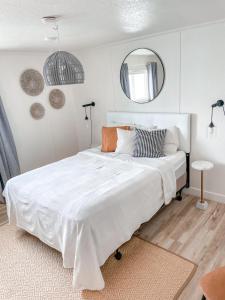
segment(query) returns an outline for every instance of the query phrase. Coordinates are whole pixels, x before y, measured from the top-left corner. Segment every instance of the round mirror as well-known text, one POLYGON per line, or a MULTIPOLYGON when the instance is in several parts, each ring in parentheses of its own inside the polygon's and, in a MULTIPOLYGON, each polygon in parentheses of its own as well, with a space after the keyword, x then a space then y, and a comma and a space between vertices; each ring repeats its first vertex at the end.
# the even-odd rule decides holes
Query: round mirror
POLYGON ((158 96, 161 91, 163 87, 165 77, 165 73, 163 64, 161 58, 153 51, 149 49, 144 48, 140 48, 133 51, 128 54, 125 58, 121 66, 120 73, 120 78, 121 86, 126 96, 133 101, 140 103, 144 103, 149 102, 153 100, 158 96))

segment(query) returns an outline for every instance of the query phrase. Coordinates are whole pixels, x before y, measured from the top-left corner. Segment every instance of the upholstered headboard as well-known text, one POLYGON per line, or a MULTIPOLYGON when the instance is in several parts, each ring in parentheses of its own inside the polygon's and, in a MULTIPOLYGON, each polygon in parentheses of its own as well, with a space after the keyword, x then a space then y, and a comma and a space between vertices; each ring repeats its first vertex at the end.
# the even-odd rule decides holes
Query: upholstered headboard
POLYGON ((125 124, 140 125, 145 126, 149 126, 153 125, 159 128, 167 128, 173 126, 179 127, 179 135, 180 145, 179 149, 185 151, 186 153, 190 153, 191 147, 190 143, 191 131, 190 125, 191 115, 186 113, 151 113, 129 112, 107 112, 107 121, 108 125, 125 124))

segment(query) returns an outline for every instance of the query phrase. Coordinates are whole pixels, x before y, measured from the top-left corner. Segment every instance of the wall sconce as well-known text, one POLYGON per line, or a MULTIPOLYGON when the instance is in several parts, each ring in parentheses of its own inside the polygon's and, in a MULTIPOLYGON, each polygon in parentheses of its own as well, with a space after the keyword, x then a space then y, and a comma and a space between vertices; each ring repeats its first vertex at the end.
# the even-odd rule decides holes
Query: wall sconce
POLYGON ((219 107, 223 107, 223 111, 225 116, 224 101, 222 100, 217 100, 217 102, 215 102, 215 103, 211 105, 211 121, 208 127, 208 132, 210 136, 211 134, 211 136, 215 135, 215 126, 213 122, 213 116, 214 108, 219 107))
POLYGON ((91 134, 91 138, 89 147, 91 148, 92 144, 93 137, 92 130, 92 110, 91 112, 92 107, 96 106, 95 105, 95 102, 92 101, 92 102, 82 105, 82 106, 85 110, 85 120, 88 121, 90 119, 91 134), (89 118, 87 112, 87 108, 89 108, 89 118))
POLYGON ((91 118, 91 107, 95 106, 95 102, 90 102, 92 103, 88 103, 81 106, 84 107, 85 111, 85 120, 88 120, 89 119, 87 115, 87 107, 90 107, 90 120, 91 118))

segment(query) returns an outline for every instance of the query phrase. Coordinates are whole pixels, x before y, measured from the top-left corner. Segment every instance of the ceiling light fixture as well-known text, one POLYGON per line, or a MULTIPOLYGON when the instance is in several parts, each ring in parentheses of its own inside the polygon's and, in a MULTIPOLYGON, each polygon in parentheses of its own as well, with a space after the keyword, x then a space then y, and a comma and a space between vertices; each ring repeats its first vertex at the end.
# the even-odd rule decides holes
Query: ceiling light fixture
POLYGON ((43 39, 46 41, 53 41, 57 40, 57 36, 47 36, 43 39))
POLYGON ((52 15, 50 16, 45 16, 41 18, 41 22, 44 24, 54 23, 54 24, 62 17, 58 15, 52 15))
MULTIPOLYGON (((43 68, 43 72, 45 83, 49 86, 63 85, 74 84, 79 84, 84 83, 84 72, 83 67, 79 60, 72 54, 65 51, 60 51, 58 50, 49 56, 46 60, 43 68)), ((59 44, 59 27, 57 23, 60 17, 61 16, 46 16, 41 19, 44 24, 54 23, 53 30, 55 30, 57 34, 56 40, 57 39, 59 44)))

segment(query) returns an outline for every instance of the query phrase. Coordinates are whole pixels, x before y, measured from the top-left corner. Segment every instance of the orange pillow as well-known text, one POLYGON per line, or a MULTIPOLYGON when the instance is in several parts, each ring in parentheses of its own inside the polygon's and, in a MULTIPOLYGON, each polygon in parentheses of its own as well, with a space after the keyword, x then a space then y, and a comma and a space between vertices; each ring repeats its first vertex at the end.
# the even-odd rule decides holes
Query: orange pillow
POLYGON ((117 145, 117 128, 120 128, 126 130, 130 130, 130 127, 128 126, 118 126, 116 127, 102 127, 102 146, 101 151, 104 152, 115 152, 117 145))

